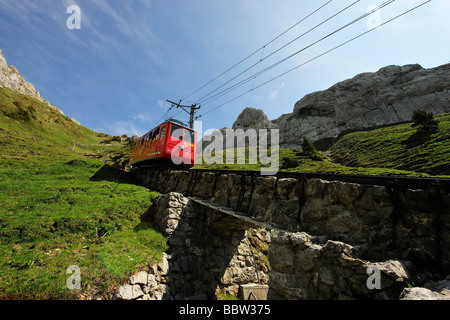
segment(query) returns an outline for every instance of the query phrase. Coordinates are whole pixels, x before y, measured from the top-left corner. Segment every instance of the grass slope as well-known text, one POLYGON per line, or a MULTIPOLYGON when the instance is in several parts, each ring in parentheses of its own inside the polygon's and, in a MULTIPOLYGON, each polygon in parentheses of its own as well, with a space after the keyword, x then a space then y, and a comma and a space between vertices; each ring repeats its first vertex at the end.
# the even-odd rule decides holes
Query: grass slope
MULTIPOLYGON (((450 176, 450 114, 435 115, 439 128, 434 132, 423 132, 411 126, 411 123, 391 126, 374 130, 350 133, 342 137, 326 154, 318 153, 311 155, 301 150, 279 148, 279 171, 312 173, 316 172, 327 173, 366 175, 425 176, 450 176)), ((249 164, 249 148, 245 148, 245 163, 227 162, 227 154, 218 152, 207 155, 207 157, 221 160, 221 163, 207 164, 201 160, 202 155, 197 155, 198 163, 193 169, 259 170, 262 166, 260 162, 249 164)), ((234 159, 237 159, 237 150, 234 150, 234 159)))
MULTIPOLYGON (((120 142, 120 138, 96 133, 75 123, 65 116, 34 99, 0 87, 0 219, 0 299, 61 299, 110 298, 117 287, 132 272, 156 262, 167 248, 166 239, 149 224, 141 220, 156 194, 134 184, 127 174, 101 162, 107 151, 110 157, 124 159, 130 152, 130 144, 120 142), (69 277, 66 271, 73 264, 81 269, 81 290, 69 290, 66 283, 69 277), (101 141, 111 142, 117 146, 107 146, 101 141)), ((435 117, 439 122, 439 131, 429 134, 420 134, 408 124, 389 127, 367 132, 352 133, 340 139, 332 149, 332 159, 322 154, 312 156, 300 150, 280 149, 280 170, 302 172, 323 172, 353 174, 398 175, 436 175, 449 174, 450 128, 450 114, 435 117), (341 165, 331 160, 336 158, 341 165)), ((259 170, 262 163, 249 164, 246 148, 246 164, 226 164, 226 155, 220 155, 224 164, 197 164, 195 168, 259 170)))
POLYGON ((73 122, 65 116, 34 99, 0 88, 0 203, 0 251, 0 299, 62 299, 111 298, 114 291, 130 274, 140 268, 145 268, 159 260, 166 247, 166 239, 149 224, 140 220, 157 194, 134 184, 127 174, 101 162, 106 151, 126 152, 127 146, 99 147, 100 141, 105 140, 105 135, 96 133, 73 122), (69 290, 66 283, 70 275, 65 272, 72 265, 79 266, 81 273, 81 290, 69 290))
POLYGON ((379 167, 411 171, 433 175, 450 175, 450 114, 442 114, 434 117, 438 122, 438 130, 435 132, 424 132, 412 127, 410 123, 386 127, 375 130, 364 132, 357 132, 349 134, 341 138, 331 149, 333 158, 343 165, 368 168, 369 167, 379 167))
MULTIPOLYGON (((407 176, 428 176, 428 174, 411 171, 378 167, 373 167, 347 166, 334 163, 331 158, 321 153, 315 155, 311 155, 301 150, 293 149, 287 149, 279 148, 279 171, 310 173, 327 173, 344 174, 367 175, 384 175, 407 176)), ((258 159, 257 164, 250 164, 248 160, 249 156, 248 148, 244 148, 246 149, 245 163, 226 163, 226 155, 223 154, 222 163, 209 164, 203 163, 194 165, 194 169, 212 169, 235 170, 260 170, 263 166, 258 159)), ((202 155, 197 155, 198 160, 202 155)), ((269 165, 263 165, 266 167, 269 165)))

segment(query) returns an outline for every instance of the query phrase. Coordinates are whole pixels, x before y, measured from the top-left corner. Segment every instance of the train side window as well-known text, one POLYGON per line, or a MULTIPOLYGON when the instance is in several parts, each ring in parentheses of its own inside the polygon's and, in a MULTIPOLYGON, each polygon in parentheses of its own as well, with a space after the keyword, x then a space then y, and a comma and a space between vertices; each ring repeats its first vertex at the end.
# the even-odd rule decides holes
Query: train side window
POLYGON ((158 139, 159 137, 160 132, 160 128, 158 127, 155 132, 154 136, 153 141, 158 139))
POLYGON ((150 142, 154 139, 153 138, 155 131, 152 131, 149 136, 148 139, 150 143, 152 143, 150 142))
POLYGON ((165 135, 166 131, 166 128, 168 127, 164 126, 161 130, 161 137, 159 138, 163 139, 165 135))

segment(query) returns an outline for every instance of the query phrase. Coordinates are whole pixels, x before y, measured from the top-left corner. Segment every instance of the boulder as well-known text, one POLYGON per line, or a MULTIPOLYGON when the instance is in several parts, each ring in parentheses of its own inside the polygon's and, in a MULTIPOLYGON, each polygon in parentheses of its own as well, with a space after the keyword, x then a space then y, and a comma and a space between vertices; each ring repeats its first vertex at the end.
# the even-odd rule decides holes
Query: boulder
POLYGON ((143 285, 147 284, 148 279, 148 275, 147 272, 143 271, 142 271, 137 274, 132 276, 131 276, 129 280, 130 284, 134 285, 135 284, 143 284, 143 285))
POLYGON ((114 299, 121 300, 133 300, 138 298, 144 295, 144 293, 142 290, 140 285, 137 284, 133 285, 127 284, 118 288, 115 294, 114 299))
POLYGON ((415 287, 411 288, 405 288, 401 294, 400 296, 400 300, 450 300, 450 296, 446 296, 426 288, 420 287, 415 287))

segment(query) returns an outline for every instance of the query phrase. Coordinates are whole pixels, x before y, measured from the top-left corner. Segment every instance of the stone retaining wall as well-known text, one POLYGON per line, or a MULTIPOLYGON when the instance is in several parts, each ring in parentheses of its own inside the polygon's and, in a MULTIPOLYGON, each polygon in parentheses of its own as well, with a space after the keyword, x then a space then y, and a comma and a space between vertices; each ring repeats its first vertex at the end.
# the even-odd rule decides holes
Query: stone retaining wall
POLYGON ((378 299, 397 300, 408 282, 412 283, 405 265, 410 263, 398 260, 392 260, 374 263, 359 258, 359 248, 341 242, 328 240, 325 245, 313 244, 311 236, 305 233, 282 233, 274 236, 269 252, 269 259, 272 269, 269 282, 269 299, 285 299, 318 300, 341 299, 378 299), (380 279, 371 278, 371 269, 377 270, 380 279), (378 282, 380 287, 376 288, 378 282))
POLYGON ((151 272, 146 274, 142 272, 134 277, 130 278, 129 283, 121 287, 116 294, 117 299, 137 298, 152 299, 214 299, 218 292, 226 293, 237 296, 240 284, 257 283, 267 284, 269 267, 266 259, 261 259, 267 255, 267 231, 248 230, 248 225, 240 229, 230 229, 214 223, 214 212, 207 212, 204 208, 198 207, 189 199, 178 193, 170 193, 158 197, 148 212, 145 219, 154 223, 155 228, 168 236, 169 249, 163 258, 163 263, 153 266, 151 272))
POLYGON ((170 193, 158 197, 145 218, 153 222, 155 227, 169 237, 168 242, 170 248, 163 256, 162 262, 150 268, 148 272, 142 271, 132 276, 127 283, 118 289, 115 296, 116 299, 214 299, 218 291, 237 296, 240 285, 260 282, 269 288, 268 299, 390 299, 416 299, 420 297, 436 299, 450 299, 450 281, 442 280, 436 283, 431 281, 431 274, 416 269, 412 262, 399 259, 392 259, 374 262, 363 258, 366 249, 362 246, 353 246, 340 241, 328 240, 321 236, 312 236, 304 232, 293 233, 287 232, 249 229, 248 224, 240 227, 227 228, 216 212, 212 212, 180 194, 170 193), (404 291, 406 287, 413 284, 418 285, 424 284, 430 287, 404 291))
POLYGON ((394 187, 372 186, 316 179, 302 180, 291 178, 264 177, 222 173, 168 170, 135 171, 136 176, 142 184, 149 188, 163 193, 177 192, 187 196, 194 196, 244 213, 249 216, 291 232, 304 232, 327 240, 342 241, 349 244, 363 246, 365 258, 380 261, 391 259, 407 259, 424 268, 430 268, 450 273, 450 193, 441 191, 438 198, 434 190, 414 190, 394 187))

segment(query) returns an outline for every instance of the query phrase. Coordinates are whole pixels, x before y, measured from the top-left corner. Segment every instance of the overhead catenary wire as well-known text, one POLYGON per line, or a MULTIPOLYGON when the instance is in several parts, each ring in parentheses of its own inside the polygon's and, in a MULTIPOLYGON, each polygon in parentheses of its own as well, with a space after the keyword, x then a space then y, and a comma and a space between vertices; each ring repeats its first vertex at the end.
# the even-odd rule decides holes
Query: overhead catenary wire
POLYGON ((211 80, 182 99, 183 100, 185 100, 191 96, 215 81, 247 60, 256 54, 260 51, 263 50, 269 45, 288 32, 307 19, 313 15, 332 2, 334 0, 329 0, 329 1, 321 6, 286 30, 252 53, 229 68, 211 80))
MULTIPOLYGON (((198 99, 198 103, 203 103, 210 95, 226 85, 248 71, 265 60, 269 58, 275 54, 293 43, 316 29, 337 16, 350 8, 359 2, 361 0, 357 0, 341 10, 326 19, 313 27, 299 36, 280 47, 255 63, 235 76, 207 94, 202 97, 203 98, 198 99)), ((396 0, 390 0, 391 2, 396 0)))
POLYGON ((161 120, 165 118, 168 113, 170 112, 173 107, 173 104, 160 118, 151 125, 152 128, 154 124, 155 125, 158 124, 161 120))
POLYGON ((433 0, 428 0, 424 2, 382 23, 354 37, 332 48, 297 66, 288 70, 277 76, 261 84, 256 87, 241 94, 211 109, 196 118, 199 118, 214 111, 223 106, 261 87, 289 73, 317 59, 345 45, 373 31, 401 17, 415 10, 432 1, 433 0))
POLYGON ((153 122, 154 123, 150 126, 152 127, 157 124, 159 124, 161 120, 165 119, 165 120, 169 118, 174 118, 183 112, 184 110, 179 111, 179 112, 174 114, 174 111, 169 117, 168 115, 170 111, 174 108, 174 105, 172 105, 169 108, 157 121, 153 122))
MULTIPOLYGON (((203 106, 213 101, 234 90, 250 81, 251 81, 286 61, 317 44, 361 20, 389 5, 397 0, 388 0, 379 6, 368 12, 330 33, 320 39, 315 41, 292 54, 256 73, 227 88, 206 99, 199 101, 203 106)), ((344 9, 343 10, 347 9, 348 7, 344 9)))

